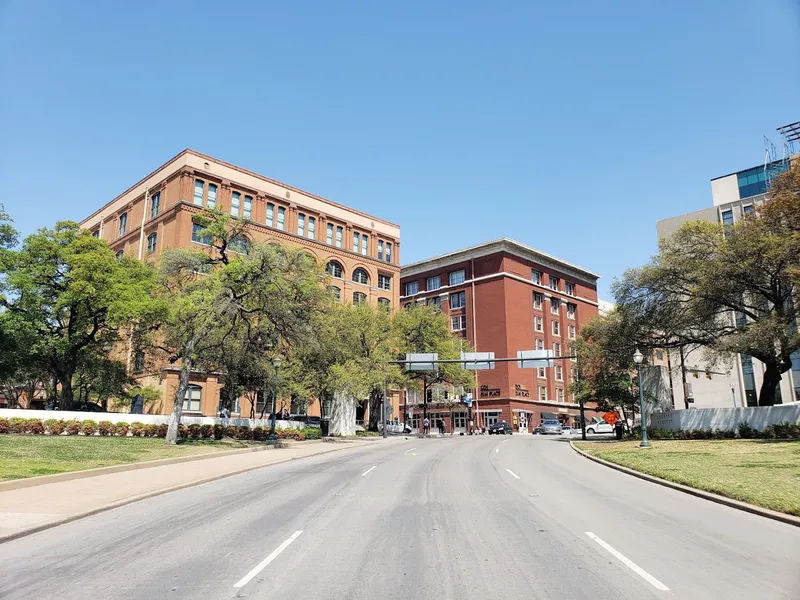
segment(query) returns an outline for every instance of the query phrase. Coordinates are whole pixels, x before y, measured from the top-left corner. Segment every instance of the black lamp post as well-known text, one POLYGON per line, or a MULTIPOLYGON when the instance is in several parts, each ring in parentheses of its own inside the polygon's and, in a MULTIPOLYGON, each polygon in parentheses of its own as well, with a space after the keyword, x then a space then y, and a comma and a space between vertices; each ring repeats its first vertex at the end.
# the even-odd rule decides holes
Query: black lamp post
POLYGON ((641 366, 644 357, 637 347, 633 358, 637 366, 639 390, 641 428, 642 440, 640 444, 640 448, 651 448, 650 443, 648 439, 644 400, 641 366))

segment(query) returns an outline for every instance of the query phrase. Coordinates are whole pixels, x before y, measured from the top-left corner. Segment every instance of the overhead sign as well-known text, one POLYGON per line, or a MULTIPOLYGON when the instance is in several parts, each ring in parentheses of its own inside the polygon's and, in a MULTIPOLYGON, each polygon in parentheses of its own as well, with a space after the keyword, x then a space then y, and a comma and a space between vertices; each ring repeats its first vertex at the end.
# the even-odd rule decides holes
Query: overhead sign
POLYGON ((495 368, 495 352, 468 352, 470 353, 461 352, 462 368, 466 370, 486 370, 495 368))
POLYGON ((552 367, 554 364, 552 350, 522 350, 517 352, 517 364, 518 368, 531 368, 552 367))
POLYGON ((406 369, 410 371, 437 371, 438 353, 417 353, 415 354, 406 354, 405 360, 406 362, 406 369))

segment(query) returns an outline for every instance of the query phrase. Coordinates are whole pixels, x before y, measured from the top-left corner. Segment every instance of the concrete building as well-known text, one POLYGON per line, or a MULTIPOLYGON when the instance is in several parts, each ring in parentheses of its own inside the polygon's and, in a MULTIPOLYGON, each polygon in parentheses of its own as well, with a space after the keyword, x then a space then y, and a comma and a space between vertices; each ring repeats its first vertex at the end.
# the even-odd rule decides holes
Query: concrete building
MULTIPOLYGON (((495 352, 496 358, 516 356, 518 350, 551 349, 558 356, 569 356, 571 342, 582 326, 598 314, 597 280, 599 275, 507 238, 503 238, 404 266, 401 272, 401 302, 405 307, 415 303, 433 304, 447 315, 454 333, 463 337, 478 352, 495 352)), ((576 424, 578 416, 578 405, 567 389, 575 374, 574 361, 564 357, 552 368, 520 369, 515 362, 496 363, 495 369, 475 372, 473 416, 476 426, 488 426, 503 419, 519 432, 530 432, 546 416, 555 416, 567 424, 576 424)), ((422 401, 412 391, 404 408, 404 414, 411 414, 412 427, 418 427, 422 401)), ((456 410, 455 431, 463 431, 467 425, 467 410, 460 406, 456 410)), ((434 403, 428 410, 436 418, 450 410, 439 411, 434 403)))
MULTIPOLYGON (((692 406, 699 408, 757 406, 758 393, 762 384, 764 368, 761 362, 747 355, 732 355, 725 360, 712 363, 700 349, 687 352, 672 349, 666 355, 673 396, 674 408, 681 409, 692 406), (686 401, 690 398, 695 401, 691 404, 686 401)), ((686 222, 701 220, 724 224, 732 224, 742 219, 765 201, 769 180, 789 167, 789 160, 774 162, 711 179, 712 206, 693 212, 668 218, 658 222, 656 227, 659 240, 670 236, 686 222)), ((776 395, 776 403, 800 401, 800 353, 796 353, 793 359, 793 368, 784 374, 776 395)))
MULTIPOLYGON (((144 260, 155 260, 164 249, 203 246, 191 218, 205 207, 219 209, 246 221, 253 241, 275 241, 300 247, 325 266, 330 278, 329 285, 342 302, 383 304, 395 309, 399 303, 400 227, 394 224, 200 153, 186 149, 83 220, 80 224, 108 242, 116 252, 144 260)), ((218 411, 221 382, 215 374, 196 373, 184 408, 187 413, 210 416, 218 411)), ((177 385, 176 370, 166 367, 156 376, 148 378, 148 383, 162 390, 162 405, 154 408, 154 412, 168 412, 177 385)), ((256 400, 256 407, 250 399, 242 398, 233 411, 234 415, 250 416, 252 407, 260 415, 263 401, 256 400)), ((319 403, 312 399, 308 413, 319 415, 319 403)), ((301 406, 287 406, 293 413, 301 406)))

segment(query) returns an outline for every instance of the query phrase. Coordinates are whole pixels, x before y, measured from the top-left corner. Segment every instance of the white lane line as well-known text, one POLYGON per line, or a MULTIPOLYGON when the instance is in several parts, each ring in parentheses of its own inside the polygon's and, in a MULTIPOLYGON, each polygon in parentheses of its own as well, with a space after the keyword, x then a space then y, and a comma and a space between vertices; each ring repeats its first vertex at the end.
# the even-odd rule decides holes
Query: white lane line
POLYGON ((496 448, 495 451, 495 453, 499 453, 499 448, 496 448))
POLYGON ((521 479, 519 476, 509 469, 506 469, 507 472, 515 478, 517 479, 521 479))
POLYGON ((412 448, 404 452, 406 453, 407 453, 407 454, 412 452, 412 451, 416 450, 416 448, 412 448))
POLYGON ((376 464, 375 466, 373 466, 363 473, 361 475, 362 477, 367 475, 369 473, 376 468, 376 464))
POLYGON ((625 565, 657 589, 663 591, 669 591, 669 588, 662 583, 615 549, 596 535, 591 532, 585 532, 588 537, 593 540, 623 563, 625 565))
POLYGON ((304 532, 300 530, 293 534, 279 546, 275 550, 234 585, 235 588, 240 588, 246 585, 267 566, 276 558, 296 539, 304 532))

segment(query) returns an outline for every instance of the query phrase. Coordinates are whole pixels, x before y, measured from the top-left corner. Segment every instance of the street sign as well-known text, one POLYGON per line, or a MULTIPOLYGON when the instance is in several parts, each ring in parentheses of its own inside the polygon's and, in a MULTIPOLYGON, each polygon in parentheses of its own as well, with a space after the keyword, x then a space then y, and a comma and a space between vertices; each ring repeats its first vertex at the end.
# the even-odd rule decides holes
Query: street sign
POLYGON ((410 371, 437 371, 438 353, 417 353, 415 354, 406 354, 405 360, 406 362, 406 369, 410 371))
POLYGON ((518 368, 531 368, 552 367, 554 364, 552 350, 522 350, 517 352, 517 364, 518 368))
POLYGON ((466 370, 481 370, 494 369, 495 365, 494 361, 495 357, 495 352, 468 352, 470 353, 461 352, 462 368, 466 370))

